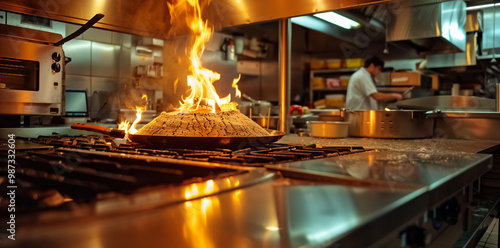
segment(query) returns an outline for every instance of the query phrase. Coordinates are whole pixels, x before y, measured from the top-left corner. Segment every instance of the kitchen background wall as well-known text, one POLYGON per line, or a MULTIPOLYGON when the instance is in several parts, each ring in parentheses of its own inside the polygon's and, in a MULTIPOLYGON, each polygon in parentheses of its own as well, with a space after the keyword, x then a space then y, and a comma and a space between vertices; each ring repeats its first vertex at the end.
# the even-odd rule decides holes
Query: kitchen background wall
MULTIPOLYGON (((91 28, 78 37, 62 45, 66 55, 73 60, 66 65, 66 89, 83 89, 87 91, 89 97, 90 119, 111 119, 108 121, 114 121, 120 109, 129 107, 133 109, 136 99, 130 98, 132 89, 138 96, 134 98, 140 98, 143 93, 148 95, 148 109, 153 109, 156 101, 162 97, 160 84, 161 75, 157 75, 153 67, 162 65, 163 43, 153 44, 152 38, 143 37, 99 29, 91 28), (104 109, 104 105, 111 105, 104 109), (153 76, 149 73, 153 70, 153 76)), ((66 24, 66 33, 70 34, 78 29, 80 25, 66 24)))
MULTIPOLYGON (((148 37, 92 28, 80 36, 64 45, 65 54, 73 60, 66 66, 66 88, 71 89, 86 89, 90 99, 95 92, 106 92, 110 94, 128 87, 144 89, 151 100, 148 108, 155 109, 157 100, 161 99, 166 103, 160 105, 165 108, 170 104, 176 104, 183 89, 176 89, 173 84, 178 75, 174 59, 180 55, 167 48, 183 37, 176 37, 166 40, 160 40, 148 37), (137 75, 137 68, 150 68, 156 66, 163 66, 163 77, 157 73, 153 76, 145 74, 137 75)), ((415 64, 425 57, 418 54, 410 47, 403 47, 385 43, 385 32, 374 20, 377 16, 377 10, 384 9, 384 4, 379 4, 341 11, 358 17, 363 25, 362 29, 346 32, 337 27, 309 28, 296 24, 292 24, 291 95, 293 103, 307 104, 309 100, 307 94, 309 86, 309 61, 314 58, 338 58, 342 59, 356 57, 362 58, 369 54, 376 54, 386 59, 386 67, 392 67, 396 70, 401 69, 416 70, 415 64), (363 35, 370 34, 368 40, 361 39, 363 35), (386 45, 390 54, 382 53, 386 45), (346 53, 346 47, 352 49, 346 53)), ((234 90, 231 86, 232 79, 241 74, 239 86, 241 91, 255 99, 271 101, 277 103, 279 87, 278 62, 278 21, 269 21, 220 29, 207 47, 203 60, 205 66, 222 74, 220 81, 215 83, 220 95, 234 94, 234 90), (257 41, 260 56, 245 52, 236 56, 237 60, 227 60, 224 53, 220 48, 225 38, 232 38, 243 35, 248 50, 251 42, 257 41)), ((500 25, 493 26, 493 18, 494 8, 482 9, 484 18, 482 47, 483 55, 478 57, 477 66, 444 68, 432 70, 443 78, 444 95, 452 83, 458 83, 466 87, 484 86, 500 75, 498 64, 490 62, 493 51, 493 40, 495 40, 496 53, 500 52, 500 25)), ((25 27, 59 33, 64 37, 77 29, 80 26, 53 20, 50 28, 37 25, 21 24, 25 27)), ((0 11, 0 22, 12 25, 20 25, 20 15, 16 13, 0 11)), ((500 24, 500 14, 496 13, 496 22, 500 24)), ((99 102, 101 106, 106 98, 102 98, 99 102)))

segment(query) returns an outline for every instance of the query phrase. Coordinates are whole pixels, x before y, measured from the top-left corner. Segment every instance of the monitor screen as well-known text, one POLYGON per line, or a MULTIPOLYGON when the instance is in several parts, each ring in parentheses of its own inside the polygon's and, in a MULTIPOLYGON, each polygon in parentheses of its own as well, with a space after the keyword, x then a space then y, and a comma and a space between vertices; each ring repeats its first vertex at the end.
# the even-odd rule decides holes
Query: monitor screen
POLYGON ((66 103, 65 108, 66 106, 66 112, 65 116, 78 117, 87 117, 88 115, 87 94, 85 90, 66 90, 66 103))

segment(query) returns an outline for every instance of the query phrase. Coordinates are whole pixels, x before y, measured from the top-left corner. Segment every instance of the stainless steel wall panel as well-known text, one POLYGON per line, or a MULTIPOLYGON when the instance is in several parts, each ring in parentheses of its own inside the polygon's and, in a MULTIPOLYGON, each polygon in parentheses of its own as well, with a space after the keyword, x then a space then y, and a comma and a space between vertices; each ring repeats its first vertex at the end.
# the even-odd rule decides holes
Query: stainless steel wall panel
POLYGON ((72 75, 91 76, 91 42, 82 40, 71 40, 63 45, 63 49, 65 52, 66 57, 71 57, 72 61, 66 65, 66 75, 72 75))
POLYGON ((241 61, 237 61, 237 73, 250 76, 259 76, 260 74, 260 61, 240 60, 241 61))
POLYGON ((492 49, 493 47, 497 48, 500 47, 500 7, 496 7, 495 22, 495 30, 493 27, 493 16, 495 8, 489 8, 483 9, 483 18, 484 16, 483 22, 484 26, 483 27, 483 49, 492 49), (494 47, 493 42, 496 42, 494 47))
POLYGON ((91 66, 91 75, 99 77, 107 77, 118 78, 119 74, 118 69, 119 69, 119 65, 120 51, 121 47, 116 45, 112 45, 95 42, 92 42, 91 49, 91 57, 92 61, 91 66))
POLYGON ((90 28, 82 34, 84 40, 94 41, 97 42, 111 44, 112 42, 112 32, 105 30, 93 28, 90 28))
POLYGON ((130 48, 132 44, 131 45, 132 36, 128 34, 121 33, 115 32, 110 32, 112 33, 111 44, 117 45, 121 45, 122 47, 126 47, 130 48))
POLYGON ((134 72, 132 67, 131 66, 131 48, 129 47, 122 46, 120 53, 119 66, 119 81, 117 82, 121 83, 130 82, 130 81, 134 75, 134 72))
POLYGON ((87 95, 90 96, 92 92, 91 89, 91 78, 88 76, 70 75, 66 75, 66 89, 70 89, 85 90, 87 91, 87 95))
POLYGON ((273 101, 279 102, 279 66, 277 61, 262 61, 261 66, 260 94, 262 100, 273 101))
POLYGON ((92 77, 91 77, 91 86, 92 92, 97 91, 103 91, 114 92, 117 88, 117 79, 113 78, 92 77))

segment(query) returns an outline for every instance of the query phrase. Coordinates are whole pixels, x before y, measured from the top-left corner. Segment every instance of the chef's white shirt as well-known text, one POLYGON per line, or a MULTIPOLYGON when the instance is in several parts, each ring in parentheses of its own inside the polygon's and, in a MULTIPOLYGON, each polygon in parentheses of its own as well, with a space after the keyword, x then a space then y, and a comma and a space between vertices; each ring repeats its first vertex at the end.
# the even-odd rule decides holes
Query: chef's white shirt
POLYGON ((374 84, 370 74, 363 68, 361 68, 352 75, 348 83, 346 101, 345 108, 353 110, 378 110, 378 102, 369 95, 378 92, 374 84))

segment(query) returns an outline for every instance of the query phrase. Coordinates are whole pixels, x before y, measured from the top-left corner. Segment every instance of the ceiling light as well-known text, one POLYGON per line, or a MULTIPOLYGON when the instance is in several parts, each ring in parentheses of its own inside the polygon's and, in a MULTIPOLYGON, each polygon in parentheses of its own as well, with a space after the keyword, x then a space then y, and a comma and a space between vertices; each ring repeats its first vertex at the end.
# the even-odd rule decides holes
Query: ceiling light
POLYGON ((315 17, 319 18, 336 25, 346 29, 356 28, 360 26, 361 25, 357 22, 338 14, 333 12, 326 12, 322 13, 314 14, 315 17))
MULTIPOLYGON (((486 5, 482 5, 474 6, 466 7, 466 10, 470 10, 481 9, 494 7, 494 4, 484 4, 486 5)), ((495 6, 500 6, 500 3, 496 3, 495 6)))

